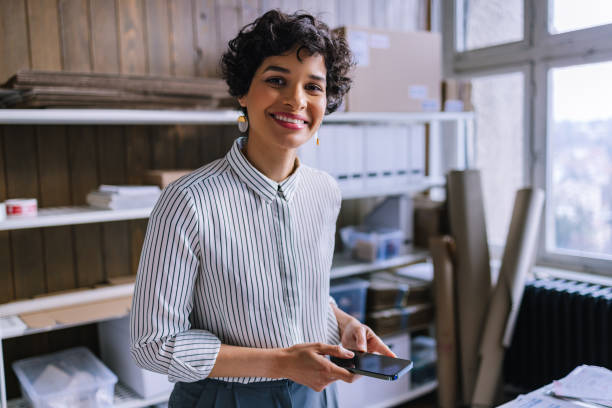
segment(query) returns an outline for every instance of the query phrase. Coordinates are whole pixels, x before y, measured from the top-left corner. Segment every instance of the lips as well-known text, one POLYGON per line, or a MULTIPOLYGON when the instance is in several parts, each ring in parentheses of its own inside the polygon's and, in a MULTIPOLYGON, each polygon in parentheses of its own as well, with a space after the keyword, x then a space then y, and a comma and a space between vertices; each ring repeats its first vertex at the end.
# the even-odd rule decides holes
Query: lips
POLYGON ((278 124, 286 128, 295 129, 300 129, 305 127, 309 123, 306 119, 300 116, 286 113, 272 113, 271 116, 278 124))

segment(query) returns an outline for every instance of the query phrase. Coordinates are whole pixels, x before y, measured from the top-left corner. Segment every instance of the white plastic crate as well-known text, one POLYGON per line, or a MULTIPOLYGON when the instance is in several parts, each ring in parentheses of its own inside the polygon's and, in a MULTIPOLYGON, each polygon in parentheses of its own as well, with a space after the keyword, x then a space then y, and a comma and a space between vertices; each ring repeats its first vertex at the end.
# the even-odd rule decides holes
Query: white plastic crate
POLYGON ((118 378, 85 347, 77 347, 59 352, 28 358, 14 362, 13 367, 21 386, 23 395, 34 408, 52 408, 63 407, 86 408, 101 408, 113 406, 114 388, 118 378))

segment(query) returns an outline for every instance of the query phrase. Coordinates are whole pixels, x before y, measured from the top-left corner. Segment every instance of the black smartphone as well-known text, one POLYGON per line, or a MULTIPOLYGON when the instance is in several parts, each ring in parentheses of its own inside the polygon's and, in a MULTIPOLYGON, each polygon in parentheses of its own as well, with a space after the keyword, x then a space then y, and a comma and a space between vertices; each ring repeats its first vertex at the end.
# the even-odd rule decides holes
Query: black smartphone
POLYGON ((376 354, 362 352, 351 350, 355 353, 354 358, 346 359, 330 356, 330 360, 339 366, 353 373, 391 381, 397 380, 404 374, 412 369, 413 365, 412 361, 404 359, 397 358, 376 354))

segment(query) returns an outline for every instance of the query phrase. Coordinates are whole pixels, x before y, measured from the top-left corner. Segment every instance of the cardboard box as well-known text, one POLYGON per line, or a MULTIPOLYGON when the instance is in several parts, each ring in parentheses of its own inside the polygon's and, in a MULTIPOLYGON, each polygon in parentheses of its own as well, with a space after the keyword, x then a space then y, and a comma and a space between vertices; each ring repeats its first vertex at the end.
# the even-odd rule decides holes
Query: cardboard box
POLYGON ((194 171, 193 169, 180 169, 178 170, 149 170, 144 173, 143 179, 144 183, 149 184, 157 185, 163 189, 172 182, 187 174, 188 174, 194 171))
POLYGON ((441 37, 439 33, 423 32, 404 32, 355 27, 341 27, 337 31, 346 38, 355 57, 357 64, 352 73, 353 84, 345 99, 344 110, 354 112, 406 112, 439 111, 441 94, 441 37))
POLYGON ((473 106, 471 98, 471 82, 468 80, 446 79, 442 82, 442 104, 444 111, 450 111, 454 112, 461 111, 473 111, 473 106))

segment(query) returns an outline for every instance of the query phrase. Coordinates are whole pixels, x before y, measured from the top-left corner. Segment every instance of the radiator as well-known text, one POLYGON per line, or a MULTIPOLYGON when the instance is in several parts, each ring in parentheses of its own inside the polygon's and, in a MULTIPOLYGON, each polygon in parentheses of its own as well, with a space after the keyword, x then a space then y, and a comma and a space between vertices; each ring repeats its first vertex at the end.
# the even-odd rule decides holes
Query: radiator
POLYGON ((612 369, 612 287, 558 279, 542 280, 538 279, 530 282, 526 285, 511 345, 506 353, 504 365, 504 375, 505 383, 520 389, 531 390, 547 384, 556 379, 562 378, 578 365, 585 364, 596 365, 612 369))

